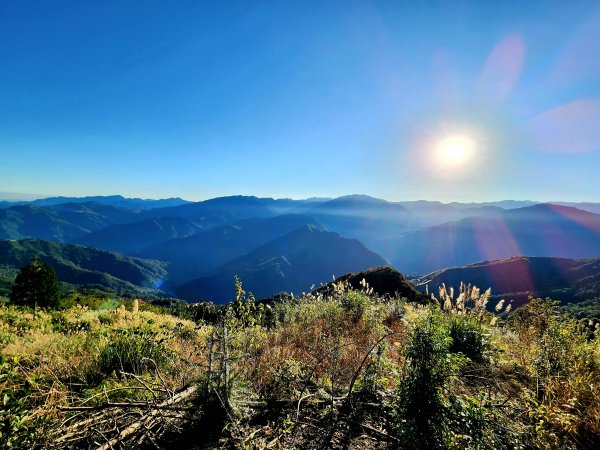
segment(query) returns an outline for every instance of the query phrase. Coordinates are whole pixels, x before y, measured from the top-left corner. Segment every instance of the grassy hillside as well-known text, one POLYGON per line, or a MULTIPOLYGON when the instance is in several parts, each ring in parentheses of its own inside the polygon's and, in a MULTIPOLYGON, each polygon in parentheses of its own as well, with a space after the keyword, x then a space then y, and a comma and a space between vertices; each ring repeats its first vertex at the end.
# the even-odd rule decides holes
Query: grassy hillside
POLYGON ((237 302, 221 308, 208 304, 190 305, 185 313, 196 322, 130 302, 116 309, 76 307, 57 312, 0 306, 0 388, 4 394, 0 410, 0 447, 18 449, 144 448, 421 449, 503 449, 598 448, 600 441, 600 340, 594 328, 559 315, 552 303, 537 300, 509 314, 486 311, 487 294, 474 289, 460 296, 447 293, 427 307, 395 297, 380 298, 366 282, 356 291, 340 281, 327 294, 317 293, 273 304, 270 308, 254 304, 237 285, 237 302))

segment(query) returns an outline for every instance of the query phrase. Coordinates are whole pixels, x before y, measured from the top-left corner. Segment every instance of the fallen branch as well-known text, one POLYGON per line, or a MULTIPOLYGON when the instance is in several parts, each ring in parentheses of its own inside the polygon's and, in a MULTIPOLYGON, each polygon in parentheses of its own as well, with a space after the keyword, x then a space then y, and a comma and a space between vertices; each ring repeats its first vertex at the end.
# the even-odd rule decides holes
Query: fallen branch
POLYGON ((141 428, 150 428, 153 420, 159 414, 161 409, 165 409, 164 407, 172 405, 186 400, 194 394, 198 389, 198 385, 193 385, 175 395, 171 398, 154 407, 151 411, 140 419, 121 431, 117 436, 111 439, 103 445, 99 446, 97 450, 108 450, 113 448, 117 444, 135 433, 141 428))
POLYGON ((180 410, 189 410, 189 408, 180 408, 175 406, 167 405, 163 406, 145 402, 109 402, 100 405, 90 406, 73 406, 59 407, 59 410, 64 411, 87 411, 102 410, 110 408, 140 408, 157 409, 180 410))

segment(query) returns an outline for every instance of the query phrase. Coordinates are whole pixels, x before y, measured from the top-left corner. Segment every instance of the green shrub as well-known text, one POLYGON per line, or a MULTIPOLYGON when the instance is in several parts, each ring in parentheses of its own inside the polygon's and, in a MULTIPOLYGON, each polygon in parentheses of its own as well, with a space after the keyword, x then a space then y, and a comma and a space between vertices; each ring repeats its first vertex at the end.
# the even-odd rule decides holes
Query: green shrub
POLYGON ((340 300, 340 302, 345 311, 353 322, 357 322, 362 319, 370 304, 370 300, 367 294, 357 291, 351 290, 344 293, 340 300))
POLYGON ((445 407, 442 395, 442 390, 446 381, 450 374, 450 361, 448 355, 451 339, 446 330, 440 313, 432 309, 425 318, 420 319, 412 332, 405 352, 406 360, 403 377, 399 386, 398 405, 398 431, 401 442, 406 442, 409 448, 442 448, 444 444, 444 421, 445 407))
POLYGON ((41 417, 32 415, 31 410, 34 403, 32 399, 35 392, 36 377, 28 378, 24 372, 19 366, 19 361, 17 357, 9 359, 0 355, 0 385, 2 394, 0 398, 0 448, 13 449, 28 449, 41 448, 47 428, 47 422, 41 417))
POLYGON ((189 306, 189 313, 193 321, 197 323, 208 323, 215 324, 221 316, 221 308, 216 305, 212 302, 200 301, 189 306))
POLYGON ((511 323, 522 338, 527 334, 532 334, 538 337, 542 336, 549 324, 558 317, 558 308, 559 302, 548 299, 543 299, 530 297, 530 301, 525 305, 518 308, 510 314, 509 318, 511 323))
POLYGON ((119 374, 121 372, 137 374, 141 374, 150 369, 165 367, 168 362, 168 351, 159 343, 154 341, 149 333, 137 331, 125 332, 112 339, 101 351, 99 356, 98 365, 100 372, 107 375, 113 373, 119 374))
POLYGON ((449 353, 462 353, 474 362, 481 363, 485 362, 487 358, 487 353, 490 347, 489 343, 479 322, 475 317, 451 315, 448 319, 448 333, 452 340, 449 349, 449 353))

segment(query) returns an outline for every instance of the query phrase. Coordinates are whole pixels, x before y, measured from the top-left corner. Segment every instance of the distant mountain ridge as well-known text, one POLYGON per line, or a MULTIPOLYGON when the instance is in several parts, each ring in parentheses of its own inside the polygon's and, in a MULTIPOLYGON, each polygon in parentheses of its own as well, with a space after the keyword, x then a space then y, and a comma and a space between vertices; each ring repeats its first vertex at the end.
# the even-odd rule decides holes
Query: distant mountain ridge
POLYGON ((144 212, 142 216, 146 218, 165 217, 179 217, 188 219, 197 222, 202 222, 205 217, 213 215, 224 215, 227 221, 236 220, 240 220, 248 218, 256 218, 271 217, 279 214, 277 209, 265 201, 253 196, 230 196, 226 197, 220 197, 199 202, 188 203, 178 206, 162 208, 156 208, 144 212))
MULTIPOLYGON (((149 209, 174 206, 178 206, 189 203, 201 203, 202 201, 195 202, 176 197, 160 199, 152 199, 130 198, 119 195, 102 196, 69 197, 65 196, 50 197, 33 200, 0 200, 0 208, 5 208, 13 206, 30 204, 36 206, 50 206, 67 203, 84 203, 93 202, 133 209, 149 209)), ((492 207, 504 209, 515 209, 542 203, 549 203, 574 207, 596 213, 600 213, 600 202, 569 202, 554 200, 544 202, 527 200, 506 200, 483 202, 452 202, 446 203, 428 200, 393 201, 377 199, 385 202, 399 204, 413 210, 414 205, 440 205, 460 209, 492 207)), ((365 197, 373 199, 377 198, 361 194, 353 194, 335 198, 323 197, 316 197, 304 199, 253 197, 276 208, 280 213, 301 211, 292 211, 297 208, 301 209, 307 206, 314 206, 321 203, 342 198, 365 197)), ((217 197, 213 199, 237 197, 249 197, 251 196, 217 197)))
POLYGON ((205 229, 186 219, 177 217, 159 217, 131 223, 111 225, 73 240, 72 242, 91 247, 119 252, 127 254, 135 254, 148 247, 168 241, 172 239, 189 237, 205 229))
POLYGON ((254 218, 241 221, 234 224, 221 226, 184 238, 170 240, 145 249, 138 254, 143 257, 167 261, 177 267, 184 274, 191 274, 197 276, 218 267, 244 255, 256 248, 299 228, 308 225, 324 230, 324 226, 312 217, 294 214, 284 214, 278 216, 262 219, 254 218))
POLYGON ((311 286, 330 281, 332 277, 373 267, 386 265, 386 261, 378 255, 368 249, 357 240, 342 238, 337 233, 322 231, 311 225, 306 225, 266 244, 241 257, 218 268, 211 274, 191 281, 176 289, 177 296, 193 301, 200 299, 210 299, 217 302, 224 302, 232 299, 233 291, 233 278, 236 274, 241 277, 247 290, 253 293, 258 298, 267 297, 277 292, 284 291, 300 293, 309 291, 311 286))
POLYGON ((178 197, 172 198, 153 200, 155 199, 128 198, 118 195, 113 195, 109 196, 66 197, 61 196, 57 197, 51 197, 29 201, 16 201, 18 202, 6 201, 0 202, 0 208, 28 204, 36 206, 53 206, 68 203, 90 203, 88 202, 100 203, 118 207, 134 209, 150 209, 160 207, 178 206, 189 202, 178 197))
POLYGON ((131 210, 92 202, 90 203, 69 203, 44 207, 29 205, 20 205, 0 210, 0 239, 11 239, 36 238, 61 242, 65 242, 88 233, 99 230, 107 226, 117 223, 133 222, 137 219, 138 213, 131 210))
POLYGON ((497 214, 472 217, 408 233, 395 240, 386 242, 395 255, 391 264, 408 274, 422 274, 449 267, 459 266, 484 260, 501 259, 517 256, 550 256, 570 258, 587 258, 600 256, 600 215, 570 207, 550 204, 542 204, 505 211, 497 214))

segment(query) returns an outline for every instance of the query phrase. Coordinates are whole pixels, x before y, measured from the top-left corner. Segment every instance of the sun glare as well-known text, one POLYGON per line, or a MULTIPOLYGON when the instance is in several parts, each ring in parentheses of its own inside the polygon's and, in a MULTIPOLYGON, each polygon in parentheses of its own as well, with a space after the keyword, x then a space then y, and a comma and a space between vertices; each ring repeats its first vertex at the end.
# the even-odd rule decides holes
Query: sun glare
POLYGON ((437 151, 439 158, 444 162, 448 164, 460 164, 466 162, 473 154, 475 146, 473 140, 466 136, 459 135, 461 136, 453 136, 445 138, 438 144, 437 151))

